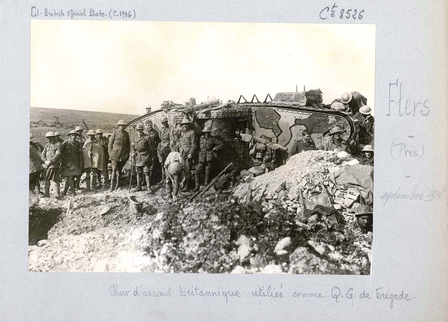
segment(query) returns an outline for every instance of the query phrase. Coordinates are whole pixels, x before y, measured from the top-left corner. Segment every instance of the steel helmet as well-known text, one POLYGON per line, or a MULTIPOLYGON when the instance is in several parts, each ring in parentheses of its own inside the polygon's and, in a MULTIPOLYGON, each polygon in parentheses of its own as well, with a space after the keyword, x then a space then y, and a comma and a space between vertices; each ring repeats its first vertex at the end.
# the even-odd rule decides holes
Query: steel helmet
POLYGON ((161 121, 162 124, 166 122, 167 123, 168 122, 168 118, 167 117, 163 117, 161 121))
POLYGON ((60 132, 56 131, 54 133, 55 136, 59 136, 62 134, 60 132))
POLYGON ((98 129, 94 132, 97 134, 103 134, 104 132, 100 129, 98 129))
POLYGON ((170 163, 167 169, 168 173, 171 175, 176 175, 180 173, 182 168, 181 164, 178 162, 174 162, 170 163))
POLYGON ((362 150, 362 152, 374 152, 373 147, 370 145, 365 145, 362 150))
POLYGON ((352 94, 348 92, 346 92, 341 95, 341 97, 342 103, 346 104, 350 102, 352 99, 352 94))
POLYGON ((364 106, 363 106, 359 109, 360 113, 364 115, 368 115, 371 114, 372 109, 368 106, 366 105, 364 106))
POLYGON ((144 130, 144 126, 141 124, 137 124, 136 126, 136 130, 144 130))
POLYGON ((363 204, 359 205, 355 213, 355 216, 367 215, 371 215, 373 214, 371 208, 367 205, 361 205, 363 204))
POLYGON ((330 131, 330 135, 331 135, 343 132, 343 130, 338 126, 333 127, 330 131))
POLYGON ((127 124, 123 121, 125 120, 119 120, 117 123, 117 125, 125 125, 127 124))
POLYGON ((75 131, 83 131, 84 130, 82 126, 76 126, 75 129, 75 131))
POLYGON ((87 135, 90 136, 91 135, 95 135, 95 131, 92 129, 88 131, 87 135))
POLYGON ((69 132, 69 135, 79 135, 77 131, 73 130, 69 132))
POLYGON ((45 136, 46 137, 54 137, 54 135, 55 137, 54 132, 50 131, 46 133, 45 136))
POLYGON ((202 132, 204 133, 208 133, 212 132, 212 131, 211 127, 207 126, 203 128, 202 132))

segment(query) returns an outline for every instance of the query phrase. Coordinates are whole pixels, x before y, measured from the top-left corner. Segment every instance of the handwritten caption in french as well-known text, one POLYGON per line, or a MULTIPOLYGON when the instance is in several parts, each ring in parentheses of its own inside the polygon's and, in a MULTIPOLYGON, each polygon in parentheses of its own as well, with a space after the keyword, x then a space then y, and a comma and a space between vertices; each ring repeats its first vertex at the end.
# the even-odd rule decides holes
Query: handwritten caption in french
POLYGON ((86 8, 76 9, 67 9, 53 8, 31 6, 31 18, 61 18, 80 19, 88 17, 91 19, 94 18, 107 18, 115 20, 134 20, 137 15, 135 9, 117 9, 115 8, 103 10, 103 9, 86 8))
POLYGON ((353 307, 358 301, 381 301, 385 303, 392 309, 398 305, 402 305, 415 299, 415 296, 410 295, 404 290, 390 290, 384 287, 379 287, 372 290, 349 288, 334 286, 328 289, 320 291, 314 291, 294 289, 287 288, 282 282, 277 285, 260 285, 251 290, 243 290, 232 288, 214 287, 207 287, 189 284, 172 286, 158 287, 152 287, 143 285, 139 285, 125 288, 117 284, 110 285, 108 291, 108 296, 116 298, 159 298, 157 299, 169 298, 199 300, 216 300, 226 304, 243 299, 251 298, 255 300, 255 304, 261 305, 268 301, 275 301, 280 302, 286 299, 325 301, 330 301, 336 304, 347 302, 353 307))

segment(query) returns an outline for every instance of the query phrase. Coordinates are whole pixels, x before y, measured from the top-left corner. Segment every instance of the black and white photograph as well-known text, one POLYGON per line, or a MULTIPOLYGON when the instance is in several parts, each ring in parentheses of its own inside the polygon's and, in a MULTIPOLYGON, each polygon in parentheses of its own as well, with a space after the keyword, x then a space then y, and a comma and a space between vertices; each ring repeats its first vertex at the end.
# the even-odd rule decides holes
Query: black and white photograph
POLYGON ((376 26, 372 24, 335 24, 121 21, 37 20, 31 20, 28 270, 32 272, 105 272, 248 274, 371 275, 374 219, 375 52, 376 26))

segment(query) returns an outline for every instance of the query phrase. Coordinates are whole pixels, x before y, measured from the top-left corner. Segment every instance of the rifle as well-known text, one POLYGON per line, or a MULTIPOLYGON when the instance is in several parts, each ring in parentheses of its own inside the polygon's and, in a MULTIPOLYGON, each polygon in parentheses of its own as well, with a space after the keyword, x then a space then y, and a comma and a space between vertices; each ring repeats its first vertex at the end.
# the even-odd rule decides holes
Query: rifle
POLYGON ((219 178, 219 177, 223 175, 226 170, 234 163, 230 162, 212 181, 211 179, 211 182, 200 191, 199 191, 194 194, 189 198, 189 202, 193 201, 196 198, 201 196, 208 190, 212 187, 219 178))

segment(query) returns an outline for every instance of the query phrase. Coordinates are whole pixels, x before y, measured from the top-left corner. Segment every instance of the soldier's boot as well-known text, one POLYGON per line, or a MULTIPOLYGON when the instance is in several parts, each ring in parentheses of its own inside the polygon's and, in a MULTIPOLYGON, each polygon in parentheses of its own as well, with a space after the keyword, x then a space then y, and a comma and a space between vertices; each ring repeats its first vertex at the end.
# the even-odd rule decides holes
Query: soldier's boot
POLYGON ((69 180, 67 177, 66 183, 65 181, 63 192, 62 190, 61 196, 63 197, 67 194, 69 186, 69 180))
POLYGON ((86 190, 89 191, 90 189, 90 184, 91 180, 89 175, 87 175, 85 180, 86 182, 86 190))
POLYGON ((183 192, 188 192, 189 190, 190 177, 188 175, 185 179, 185 182, 183 188, 180 190, 183 192))
POLYGON ((114 189, 115 173, 113 171, 112 174, 111 174, 109 183, 110 183, 109 191, 112 192, 114 189))
POLYGON ((43 197, 47 197, 51 196, 49 194, 50 188, 50 184, 49 180, 47 180, 49 181, 45 180, 44 189, 44 193, 43 197))
POLYGON ((210 182, 210 177, 207 173, 205 176, 204 186, 207 186, 210 182))
POLYGON ((74 181, 72 177, 70 177, 66 180, 68 180, 68 186, 69 186, 73 196, 76 196, 75 185, 74 186, 74 181))
POLYGON ((96 173, 92 173, 92 189, 99 188, 97 187, 98 181, 98 175, 96 173))
POLYGON ((56 189, 56 199, 62 199, 61 196, 60 187, 60 183, 58 182, 55 183, 56 189))
POLYGON ((195 188, 192 190, 195 192, 199 191, 200 187, 200 180, 199 175, 196 175, 195 180, 195 188))
POLYGON ((120 174, 118 171, 115 175, 115 182, 116 180, 115 188, 113 189, 117 190, 120 184, 120 174))
POLYGON ((159 183, 159 184, 163 184, 163 183, 165 180, 165 170, 162 164, 162 177, 160 182, 159 183))
POLYGON ((109 179, 109 175, 107 170, 103 170, 105 171, 103 173, 105 186, 109 185, 110 184, 109 179))
POLYGON ((140 191, 142 190, 141 185, 142 187, 142 174, 141 174, 137 172, 136 178, 137 184, 135 191, 140 191))
POLYGON ((152 194, 154 193, 149 183, 150 181, 150 174, 145 174, 146 185, 147 191, 148 193, 152 194))
POLYGON ((172 192, 173 201, 177 201, 177 197, 179 189, 179 183, 176 179, 175 182, 173 184, 173 194, 172 192))

